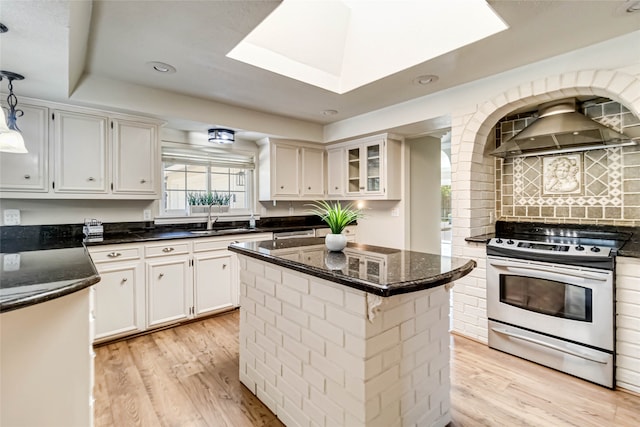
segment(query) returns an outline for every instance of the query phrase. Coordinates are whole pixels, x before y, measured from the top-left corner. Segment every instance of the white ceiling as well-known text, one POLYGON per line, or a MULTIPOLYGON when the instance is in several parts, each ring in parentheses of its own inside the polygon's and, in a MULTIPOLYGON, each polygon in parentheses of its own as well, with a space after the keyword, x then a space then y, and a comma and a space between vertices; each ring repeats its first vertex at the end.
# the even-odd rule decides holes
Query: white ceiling
MULTIPOLYGON (((507 30, 341 95, 288 78, 226 57, 227 53, 279 5, 279 1, 169 1, 0 0, 0 21, 9 27, 10 32, 0 35, 0 69, 21 73, 27 79, 14 85, 17 95, 68 102, 78 82, 87 77, 99 77, 162 90, 313 123, 325 124, 355 116, 495 74, 640 29, 640 12, 626 14, 625 10, 633 1, 492 0, 488 2, 509 26, 507 30), (176 74, 159 74, 145 64, 150 61, 163 61, 176 67, 176 74), (416 77, 425 74, 439 75, 437 82, 423 87, 413 82, 416 77), (339 111, 336 115, 326 116, 321 112, 328 109, 339 111)), ((225 123, 195 123, 176 119, 172 124, 190 130, 204 130, 209 125, 225 125, 225 123)), ((390 22, 380 32, 391 32, 403 22, 390 22)), ((393 55, 379 58, 381 62, 394 61, 393 55)), ((399 1, 398 7, 410 5, 408 1, 399 1)))

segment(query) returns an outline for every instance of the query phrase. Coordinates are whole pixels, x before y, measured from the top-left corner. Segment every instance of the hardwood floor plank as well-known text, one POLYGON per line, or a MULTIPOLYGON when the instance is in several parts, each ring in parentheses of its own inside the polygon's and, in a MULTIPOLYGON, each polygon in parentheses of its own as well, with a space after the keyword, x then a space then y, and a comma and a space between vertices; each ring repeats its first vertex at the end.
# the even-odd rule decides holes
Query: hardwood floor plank
POLYGON ((175 373, 167 362, 166 355, 157 347, 152 334, 132 339, 128 344, 133 355, 133 359, 143 381, 161 425, 166 426, 207 426, 206 422, 192 404, 189 397, 179 382, 175 373))
MULTIPOLYGON (((95 426, 138 426, 283 427, 282 423, 238 380, 238 335, 239 311, 209 318, 124 341, 96 348, 95 426)), ((501 352, 459 336, 452 336, 451 377, 452 427, 502 426, 543 427, 640 427, 640 396, 610 390, 501 352)))
MULTIPOLYGON (((113 424, 105 425, 128 426, 148 426, 160 424, 155 411, 147 394, 145 388, 126 343, 122 342, 103 347, 97 352, 96 363, 102 362, 104 366, 96 367, 96 386, 100 387, 104 383, 111 399, 105 402, 111 410, 113 424), (103 381, 99 381, 100 373, 104 374, 103 381)), ((99 411, 104 403, 100 400, 96 400, 96 411, 99 411)), ((97 419, 95 425, 100 425, 97 419)))

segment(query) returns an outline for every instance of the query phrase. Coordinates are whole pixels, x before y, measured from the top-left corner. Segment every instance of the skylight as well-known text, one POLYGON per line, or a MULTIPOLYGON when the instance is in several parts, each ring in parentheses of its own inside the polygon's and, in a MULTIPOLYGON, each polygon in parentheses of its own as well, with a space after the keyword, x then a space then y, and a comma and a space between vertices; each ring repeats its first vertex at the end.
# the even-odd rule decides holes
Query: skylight
POLYGON ((508 27, 484 0, 323 0, 319 1, 299 0, 283 0, 280 6, 226 55, 231 58, 310 84, 341 94, 426 61, 504 30, 508 27))

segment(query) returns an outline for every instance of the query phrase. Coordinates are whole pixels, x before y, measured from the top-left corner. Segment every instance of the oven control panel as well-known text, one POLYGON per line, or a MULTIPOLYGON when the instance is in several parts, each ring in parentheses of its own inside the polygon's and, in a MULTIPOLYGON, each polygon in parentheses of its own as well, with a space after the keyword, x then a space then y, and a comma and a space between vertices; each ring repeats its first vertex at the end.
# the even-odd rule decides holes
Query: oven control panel
POLYGON ((560 257, 565 256, 577 256, 587 258, 606 258, 610 257, 611 247, 592 245, 583 245, 579 243, 562 243, 548 242, 532 241, 504 238, 492 238, 488 244, 489 247, 509 249, 513 253, 521 252, 524 254, 539 254, 543 253, 556 255, 560 257))

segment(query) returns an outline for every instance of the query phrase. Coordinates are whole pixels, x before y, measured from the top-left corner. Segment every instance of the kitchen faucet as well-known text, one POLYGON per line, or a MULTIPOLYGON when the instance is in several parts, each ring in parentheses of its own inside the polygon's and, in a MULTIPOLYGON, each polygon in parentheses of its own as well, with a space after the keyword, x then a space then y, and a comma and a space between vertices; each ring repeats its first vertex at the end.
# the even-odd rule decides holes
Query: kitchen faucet
POLYGON ((216 216, 215 219, 212 219, 212 214, 211 210, 213 205, 213 203, 209 205, 209 211, 207 219, 207 230, 212 230, 215 223, 219 218, 219 216, 216 216))

